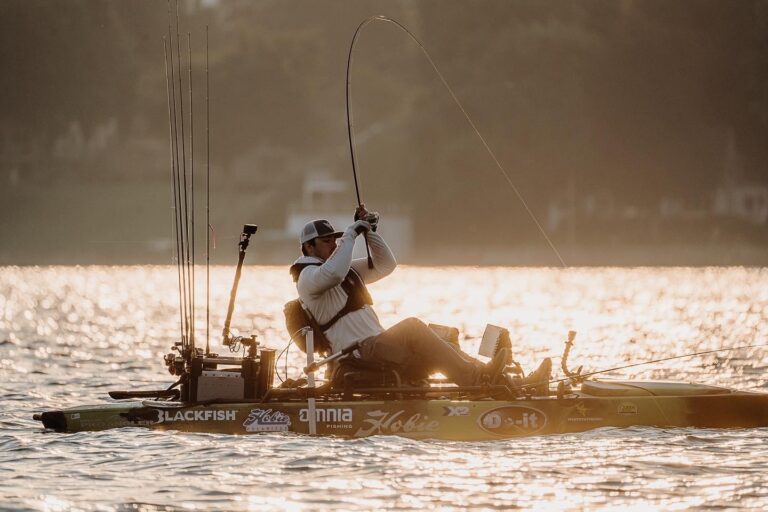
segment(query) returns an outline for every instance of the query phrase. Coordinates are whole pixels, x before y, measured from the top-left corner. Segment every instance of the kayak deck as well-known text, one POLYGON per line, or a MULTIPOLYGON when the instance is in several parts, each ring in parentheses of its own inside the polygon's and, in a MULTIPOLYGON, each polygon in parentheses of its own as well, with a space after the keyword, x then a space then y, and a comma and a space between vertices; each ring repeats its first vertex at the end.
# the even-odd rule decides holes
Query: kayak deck
MULTIPOLYGON (((399 400, 348 400, 317 398, 314 412, 317 435, 364 437, 372 435, 398 435, 416 439, 475 440, 492 440, 523 436, 580 432, 601 427, 626 427, 640 425, 663 427, 746 428, 768 426, 768 394, 743 392, 699 384, 592 380, 584 383, 581 390, 561 397, 537 397, 508 400, 411 399, 399 400)), ((45 427, 60 432, 90 431, 136 426, 165 430, 235 434, 281 432, 310 433, 310 406, 306 400, 258 402, 184 404, 180 402, 124 400, 116 402, 45 412, 37 416, 45 427)))

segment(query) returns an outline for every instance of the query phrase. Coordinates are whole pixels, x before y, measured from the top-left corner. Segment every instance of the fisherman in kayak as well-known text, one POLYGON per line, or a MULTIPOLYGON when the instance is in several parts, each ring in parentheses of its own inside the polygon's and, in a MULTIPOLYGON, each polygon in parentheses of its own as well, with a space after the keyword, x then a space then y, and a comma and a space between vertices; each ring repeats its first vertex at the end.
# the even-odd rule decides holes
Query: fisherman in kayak
POLYGON ((344 231, 336 231, 327 220, 315 220, 306 224, 300 233, 301 255, 289 269, 297 287, 301 301, 317 323, 331 345, 331 352, 336 353, 358 342, 360 347, 356 355, 364 361, 394 365, 406 375, 426 376, 435 372, 442 373, 456 384, 470 386, 490 382, 503 382, 503 374, 509 355, 507 348, 499 350, 488 364, 484 364, 459 350, 441 338, 421 320, 410 317, 385 330, 372 307, 373 302, 366 286, 391 274, 397 265, 394 255, 384 240, 376 231, 379 215, 368 211, 361 205, 355 212, 355 222, 344 231), (373 265, 370 269, 366 258, 353 259, 352 255, 356 237, 366 233, 373 265))

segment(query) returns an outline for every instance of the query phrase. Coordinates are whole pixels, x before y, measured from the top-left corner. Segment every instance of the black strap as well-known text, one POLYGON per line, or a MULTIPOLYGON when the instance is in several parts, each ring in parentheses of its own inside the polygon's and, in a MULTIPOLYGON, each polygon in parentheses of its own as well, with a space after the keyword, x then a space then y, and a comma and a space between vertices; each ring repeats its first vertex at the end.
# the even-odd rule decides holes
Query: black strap
MULTIPOLYGON (((325 332, 344 316, 354 311, 361 309, 367 305, 373 305, 373 300, 365 285, 364 281, 354 269, 350 269, 341 284, 342 288, 347 294, 347 300, 344 306, 327 322, 322 325, 318 324, 316 320, 309 310, 305 308, 312 324, 312 329, 320 329, 321 332, 325 332)), ((309 266, 320 266, 321 263, 304 263, 291 265, 290 272, 295 282, 297 281, 302 270, 309 266)))

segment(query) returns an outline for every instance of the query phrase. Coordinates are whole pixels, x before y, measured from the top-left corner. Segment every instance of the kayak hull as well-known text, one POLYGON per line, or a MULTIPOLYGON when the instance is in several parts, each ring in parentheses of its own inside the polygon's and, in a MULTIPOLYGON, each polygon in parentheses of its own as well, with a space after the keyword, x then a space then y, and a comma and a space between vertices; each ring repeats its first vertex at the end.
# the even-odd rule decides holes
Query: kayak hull
MULTIPOLYGON (((363 437, 374 435, 396 435, 410 438, 473 441, 495 440, 522 436, 573 433, 604 427, 652 426, 657 427, 747 428, 768 427, 768 394, 728 391, 718 394, 664 396, 644 395, 595 396, 579 392, 561 398, 547 397, 511 400, 433 400, 429 399, 376 401, 364 400, 346 401, 317 399, 314 410, 316 435, 363 437)), ((60 432, 92 431, 126 427, 143 427, 162 430, 232 434, 245 434, 265 432, 292 432, 305 435, 310 432, 311 407, 307 401, 195 405, 169 402, 128 400, 42 413, 39 417, 45 427, 60 432)))

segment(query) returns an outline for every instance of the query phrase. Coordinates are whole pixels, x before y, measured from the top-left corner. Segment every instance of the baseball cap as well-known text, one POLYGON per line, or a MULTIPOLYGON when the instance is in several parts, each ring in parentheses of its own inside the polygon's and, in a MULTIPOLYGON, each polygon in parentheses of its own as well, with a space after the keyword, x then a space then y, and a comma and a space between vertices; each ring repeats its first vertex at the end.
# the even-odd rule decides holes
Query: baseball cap
POLYGON ((328 220, 319 219, 308 222, 303 228, 300 235, 300 243, 302 244, 317 238, 332 235, 337 238, 341 237, 344 233, 335 230, 328 220))

